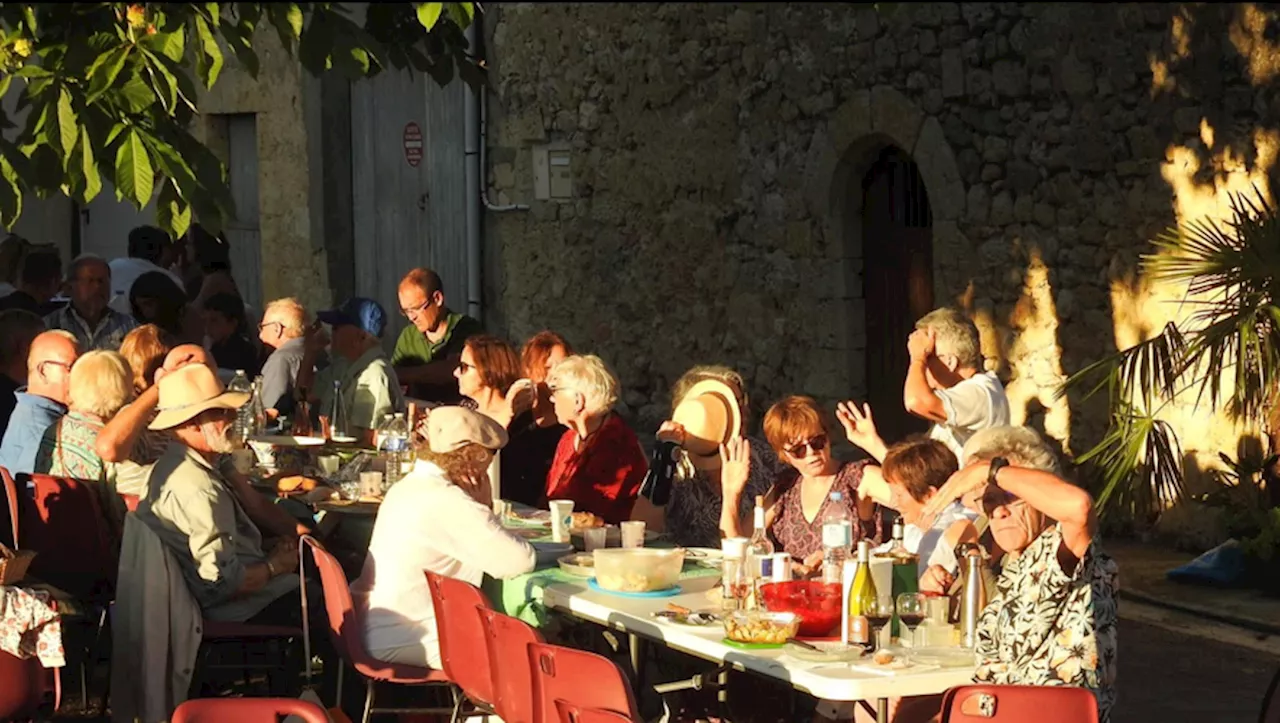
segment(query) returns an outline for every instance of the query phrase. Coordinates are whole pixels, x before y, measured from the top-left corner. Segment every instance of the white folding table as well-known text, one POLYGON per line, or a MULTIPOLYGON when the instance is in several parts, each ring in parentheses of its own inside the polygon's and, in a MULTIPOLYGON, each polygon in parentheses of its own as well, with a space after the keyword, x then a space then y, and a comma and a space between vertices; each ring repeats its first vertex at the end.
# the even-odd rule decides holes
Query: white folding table
POLYGON ((714 662, 723 662, 743 671, 749 671, 782 680, 797 689, 819 698, 834 701, 877 701, 877 718, 882 723, 887 723, 887 705, 890 698, 942 693, 952 687, 972 682, 974 667, 928 668, 915 673, 909 668, 888 674, 864 672, 845 664, 834 663, 817 667, 788 664, 781 650, 742 650, 723 643, 723 630, 720 626, 696 627, 672 624, 657 620, 651 615, 672 603, 692 609, 705 609, 709 604, 707 593, 719 580, 714 577, 681 579, 682 593, 666 598, 630 598, 590 590, 586 583, 558 583, 547 586, 543 592, 543 605, 624 632, 631 638, 633 654, 641 640, 655 641, 673 649, 714 662))

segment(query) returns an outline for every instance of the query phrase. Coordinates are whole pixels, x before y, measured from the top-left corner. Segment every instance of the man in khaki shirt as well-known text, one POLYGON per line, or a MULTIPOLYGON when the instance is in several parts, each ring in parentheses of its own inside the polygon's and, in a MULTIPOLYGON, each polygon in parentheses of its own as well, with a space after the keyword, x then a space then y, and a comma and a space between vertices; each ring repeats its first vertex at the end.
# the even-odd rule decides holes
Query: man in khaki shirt
POLYGON ((386 414, 403 411, 406 406, 397 376, 382 348, 380 339, 386 327, 386 314, 379 303, 371 299, 357 297, 351 299, 338 308, 317 314, 317 319, 331 326, 332 332, 331 345, 333 364, 315 377, 314 386, 308 378, 323 341, 322 337, 310 342, 299 370, 298 387, 316 389, 319 414, 332 417, 334 385, 337 381, 346 430, 340 430, 365 444, 373 444, 375 432, 386 414))
POLYGON ((266 552, 258 524, 243 507, 217 465, 218 457, 234 448, 228 437, 237 409, 247 401, 248 394, 227 392, 212 370, 202 364, 190 364, 164 376, 159 383, 159 412, 149 429, 168 431, 174 440, 152 469, 147 497, 139 506, 138 515, 174 554, 188 586, 207 619, 223 621, 277 623, 295 618, 300 603, 293 593, 299 586, 297 540, 285 539, 266 552))

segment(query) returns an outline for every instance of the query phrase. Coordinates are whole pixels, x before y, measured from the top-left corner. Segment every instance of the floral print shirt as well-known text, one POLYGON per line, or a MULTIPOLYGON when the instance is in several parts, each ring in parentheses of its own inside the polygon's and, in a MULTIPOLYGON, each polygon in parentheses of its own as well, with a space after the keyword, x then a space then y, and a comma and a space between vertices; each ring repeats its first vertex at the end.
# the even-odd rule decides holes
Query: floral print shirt
POLYGON ((979 664, 974 680, 1002 685, 1056 685, 1085 687, 1098 698, 1100 722, 1107 723, 1115 698, 1117 647, 1117 565, 1094 540, 1074 570, 1064 570, 1063 564, 1074 557, 1065 549, 1060 528, 1056 524, 1041 534, 1021 555, 1006 564, 997 582, 999 595, 981 612, 976 650, 979 664))
MULTIPOLYGON (((694 469, 692 476, 684 476, 682 466, 677 466, 670 499, 666 507, 666 531, 676 544, 687 547, 706 547, 719 548, 721 539, 720 521, 723 497, 720 487, 709 482, 705 471, 694 469)), ((750 446, 750 467, 748 480, 739 504, 739 517, 749 521, 756 497, 766 495, 783 468, 772 448, 763 440, 748 438, 750 446)))
MULTIPOLYGON (((869 460, 841 463, 828 494, 811 521, 805 518, 802 501, 800 477, 794 468, 787 467, 777 483, 778 496, 776 503, 778 512, 770 529, 778 549, 801 561, 823 549, 822 536, 822 518, 830 502, 830 492, 841 492, 851 515, 856 519, 856 493, 869 460)), ((873 547, 883 540, 882 512, 878 509, 872 520, 859 520, 852 528, 854 549, 860 539, 869 538, 873 547)))

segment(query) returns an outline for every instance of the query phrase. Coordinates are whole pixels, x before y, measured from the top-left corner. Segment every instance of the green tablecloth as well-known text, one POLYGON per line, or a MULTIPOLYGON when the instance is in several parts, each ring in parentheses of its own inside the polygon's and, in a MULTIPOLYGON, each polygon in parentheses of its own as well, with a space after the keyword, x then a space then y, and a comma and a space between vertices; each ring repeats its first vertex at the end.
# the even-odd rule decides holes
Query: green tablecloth
MULTIPOLYGON (((560 583, 586 584, 586 579, 563 572, 557 565, 538 569, 530 573, 506 580, 498 580, 486 576, 481 588, 499 611, 520 619, 536 627, 544 626, 548 620, 548 610, 542 604, 543 590, 549 585, 560 583)), ((721 570, 686 562, 680 579, 690 579, 719 575, 721 570)))

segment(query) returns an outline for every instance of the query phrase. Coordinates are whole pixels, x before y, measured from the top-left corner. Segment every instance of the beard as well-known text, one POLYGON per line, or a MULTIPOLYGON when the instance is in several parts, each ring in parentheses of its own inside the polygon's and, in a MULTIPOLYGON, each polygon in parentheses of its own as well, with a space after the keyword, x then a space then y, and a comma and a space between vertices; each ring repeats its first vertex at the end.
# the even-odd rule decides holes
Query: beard
POLYGON ((228 425, 220 431, 210 423, 207 422, 201 425, 201 430, 206 444, 211 452, 222 454, 228 454, 234 451, 236 447, 235 443, 231 438, 232 427, 228 425))

